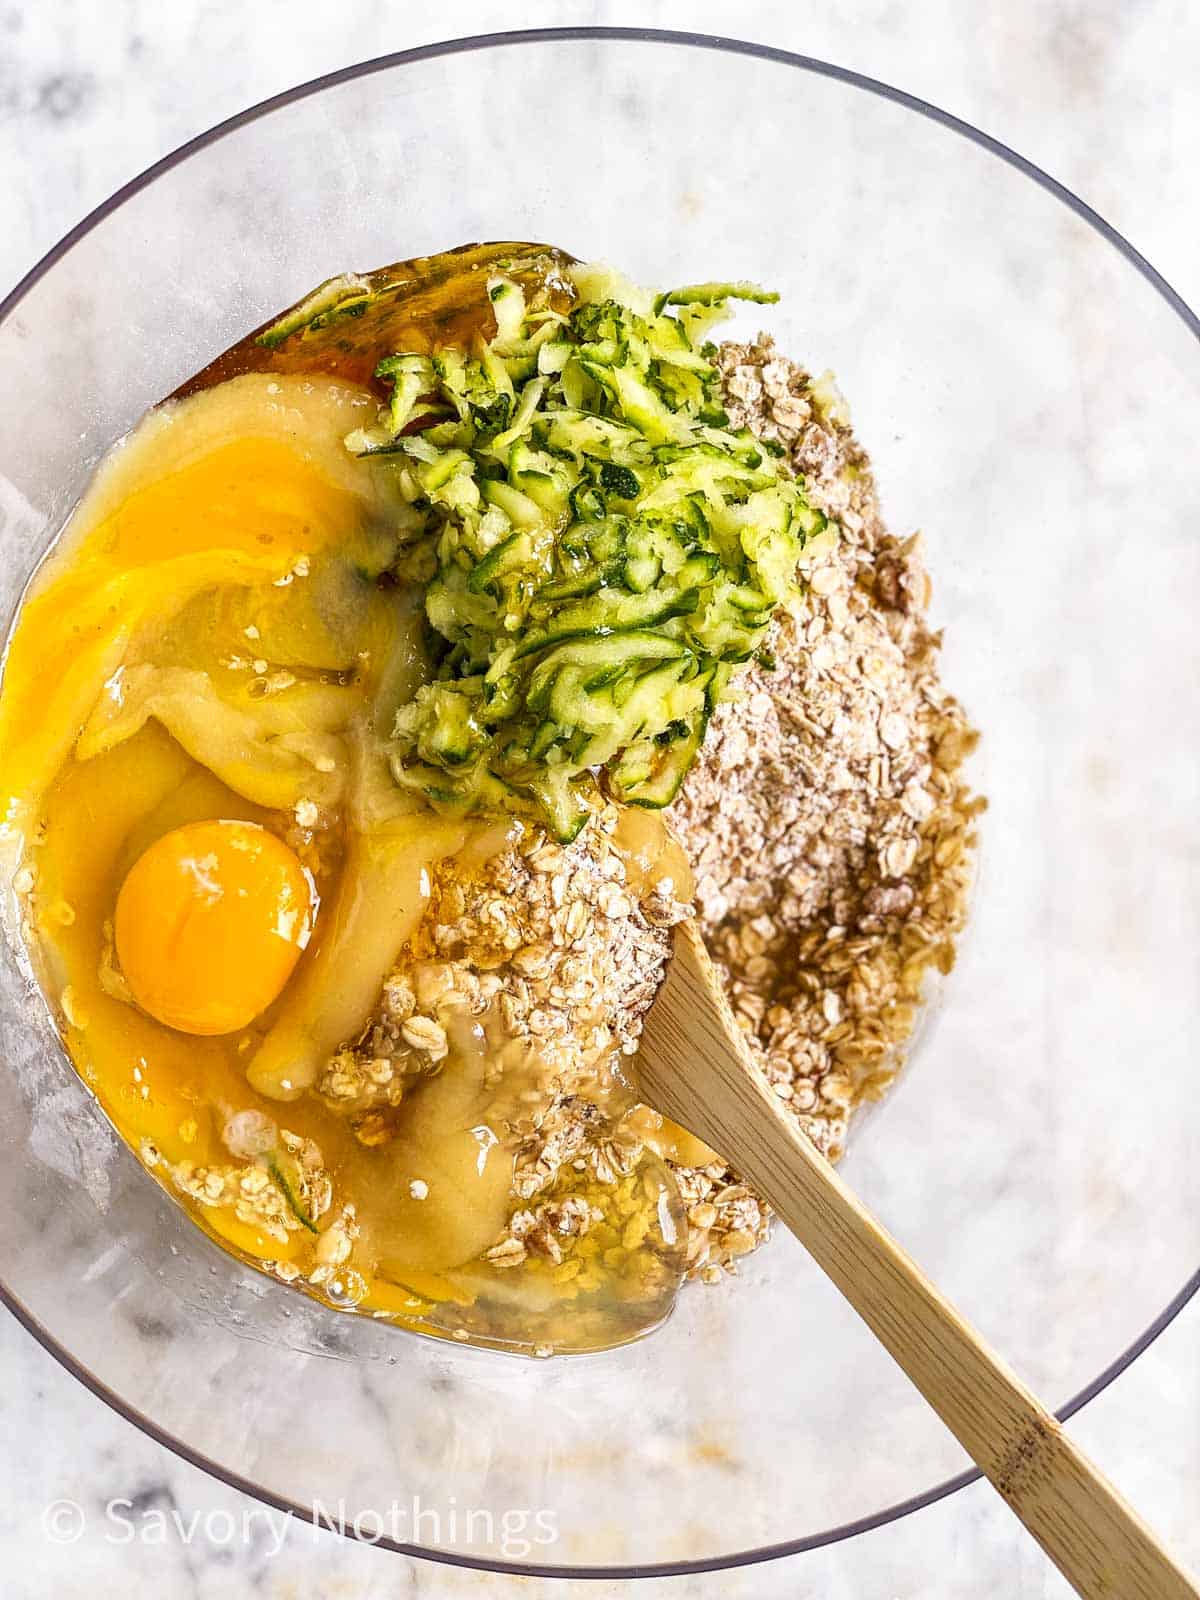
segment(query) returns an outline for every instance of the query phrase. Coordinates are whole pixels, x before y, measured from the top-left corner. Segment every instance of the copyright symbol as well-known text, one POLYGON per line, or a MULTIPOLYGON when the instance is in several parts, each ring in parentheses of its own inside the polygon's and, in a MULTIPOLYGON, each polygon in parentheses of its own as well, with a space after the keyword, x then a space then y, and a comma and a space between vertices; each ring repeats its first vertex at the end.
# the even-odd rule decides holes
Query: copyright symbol
POLYGON ((41 1517, 42 1530, 46 1538, 55 1544, 68 1545, 77 1542, 85 1531, 85 1514, 81 1505, 70 1499, 59 1499, 46 1506, 41 1517))

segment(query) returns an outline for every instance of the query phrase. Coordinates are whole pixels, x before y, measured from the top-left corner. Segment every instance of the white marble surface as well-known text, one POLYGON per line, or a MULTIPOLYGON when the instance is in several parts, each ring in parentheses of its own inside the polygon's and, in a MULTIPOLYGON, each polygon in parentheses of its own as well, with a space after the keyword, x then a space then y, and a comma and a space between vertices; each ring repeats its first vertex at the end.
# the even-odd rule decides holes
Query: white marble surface
MULTIPOLYGON (((776 4, 617 4, 542 4, 536 22, 637 22, 706 29, 783 44, 893 81, 979 123, 1061 177, 1121 228, 1192 302, 1200 301, 1200 257, 1193 202, 1200 113, 1181 68, 1200 46, 1200 24, 1169 0, 1036 4, 1029 0, 979 13, 947 3, 926 5, 917 21, 882 0, 832 8, 776 4)), ((0 7, 0 153, 8 224, 0 238, 0 287, 6 288, 67 228, 117 185, 193 133, 266 94, 345 62, 425 40, 534 21, 501 4, 351 4, 338 9, 264 2, 249 8, 224 0, 184 8, 133 0, 102 7, 62 0, 0 7)), ((587 1586, 515 1581, 412 1563, 294 1527, 277 1536, 261 1510, 165 1453, 104 1409, 6 1318, 0 1324, 4 1363, 0 1561, 6 1595, 132 1594, 315 1596, 553 1594, 587 1586), (43 1529, 44 1508, 62 1499, 85 1506, 91 1523, 77 1543, 56 1544, 43 1529), (117 1495, 130 1500, 138 1538, 126 1544, 127 1527, 98 1517, 98 1508, 117 1495)), ((745 1573, 644 1583, 638 1595, 811 1596, 827 1600, 939 1600, 996 1593, 1022 1600, 1068 1592, 988 1491, 978 1487, 860 1540, 745 1573)), ((1181 1551, 1200 1565, 1200 1306, 1192 1306, 1139 1362, 1072 1425, 1077 1436, 1181 1551)))

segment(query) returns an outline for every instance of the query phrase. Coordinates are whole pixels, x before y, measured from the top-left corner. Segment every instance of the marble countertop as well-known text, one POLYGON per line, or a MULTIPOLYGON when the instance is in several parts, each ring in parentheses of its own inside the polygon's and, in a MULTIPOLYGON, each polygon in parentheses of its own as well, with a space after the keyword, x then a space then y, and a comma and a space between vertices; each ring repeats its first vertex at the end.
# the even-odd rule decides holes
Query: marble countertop
MULTIPOLYGON (((978 1485, 872 1534, 789 1560, 739 1572, 613 1586, 502 1578, 409 1561, 284 1521, 177 1459, 111 1412, 67 1374, 9 1317, 0 1315, 4 1446, 0 1453, 0 1588, 13 1598, 166 1594, 188 1600, 228 1595, 353 1600, 381 1597, 630 1593, 649 1598, 810 1596, 814 1600, 963 1600, 982 1595, 1058 1600, 1070 1592, 988 1488, 978 1485), (124 1518, 77 1528, 68 1504, 128 1500, 124 1518)), ((849 0, 838 8, 779 0, 541 0, 536 23, 632 23, 709 31, 765 41, 855 68, 910 90, 980 125, 1062 179, 1135 243, 1192 305, 1200 304, 1200 240, 1195 227, 1195 168, 1200 149, 1200 102, 1180 68, 1200 51, 1200 17, 1181 0, 1020 0, 984 11, 940 1, 912 15, 888 0, 849 0)), ((498 0, 468 0, 436 7, 424 1, 352 0, 341 8, 211 0, 175 8, 137 0, 97 8, 87 0, 0 0, 0 161, 7 225, 0 233, 0 294, 8 289, 64 232, 120 184, 190 136, 260 98, 344 63, 438 38, 516 26, 535 19, 498 0)), ((1187 1561, 1200 1564, 1200 1305, 1196 1300, 1124 1375, 1072 1422, 1072 1433, 1187 1561)))

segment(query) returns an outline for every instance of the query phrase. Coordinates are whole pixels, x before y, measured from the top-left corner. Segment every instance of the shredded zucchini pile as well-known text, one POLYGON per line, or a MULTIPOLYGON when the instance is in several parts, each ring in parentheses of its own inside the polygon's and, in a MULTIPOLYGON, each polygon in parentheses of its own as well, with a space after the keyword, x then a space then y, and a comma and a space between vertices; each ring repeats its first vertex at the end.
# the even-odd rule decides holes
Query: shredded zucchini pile
POLYGON ((656 808, 670 804, 698 753, 712 709, 737 671, 760 647, 774 610, 794 596, 796 559, 826 521, 749 430, 732 431, 720 404, 712 346, 702 342, 731 299, 774 300, 750 284, 707 284, 653 297, 596 268, 575 274, 578 298, 568 315, 534 302, 508 277, 488 280, 498 332, 473 350, 387 356, 377 369, 394 387, 377 424, 346 441, 357 454, 393 457, 405 499, 425 517, 401 564, 401 576, 423 583, 438 675, 396 719, 392 764, 398 783, 418 789, 438 809, 532 811, 564 842, 585 822, 598 779, 622 802, 656 808))

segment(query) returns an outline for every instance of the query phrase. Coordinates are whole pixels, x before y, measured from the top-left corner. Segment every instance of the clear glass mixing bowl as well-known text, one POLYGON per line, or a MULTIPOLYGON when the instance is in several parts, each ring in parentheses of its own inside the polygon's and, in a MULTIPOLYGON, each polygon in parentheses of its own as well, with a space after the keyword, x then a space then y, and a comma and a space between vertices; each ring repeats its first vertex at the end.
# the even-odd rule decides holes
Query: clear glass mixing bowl
MULTIPOLYGON (((927 530, 947 676, 986 734, 975 775, 991 799, 972 933, 914 1071, 852 1142, 845 1172, 938 1282, 1050 1402, 1069 1411, 1129 1362, 1196 1287, 1200 1101, 1196 1088, 1200 652, 1195 434, 1200 398, 1198 324, 1138 255, 1082 205, 1020 159, 932 108, 841 71, 758 47, 629 31, 567 30, 422 49, 340 73, 252 110, 185 148, 121 192, 64 240, 0 308, 0 513, 5 611, 101 454, 143 411, 243 332, 331 274, 490 237, 548 240, 657 284, 749 275, 782 291, 767 320, 785 350, 837 373, 877 465, 892 526, 927 530)), ((604 1355, 539 1364, 435 1343, 323 1309, 223 1256, 141 1171, 69 1067, 15 953, 5 951, 0 1089, 0 1273, 10 1307, 79 1378, 155 1437, 240 1488, 309 1516, 316 1501, 372 1539, 471 1564, 545 1570, 719 1565, 835 1540, 912 1509, 963 1482, 963 1454, 790 1238, 779 1236, 730 1284, 686 1291, 670 1324, 643 1343, 604 1355)))

